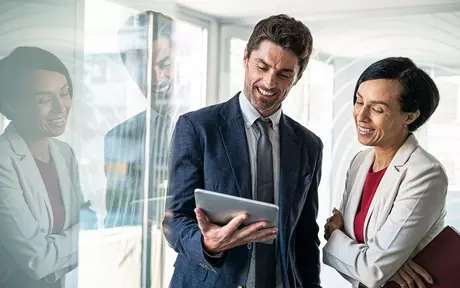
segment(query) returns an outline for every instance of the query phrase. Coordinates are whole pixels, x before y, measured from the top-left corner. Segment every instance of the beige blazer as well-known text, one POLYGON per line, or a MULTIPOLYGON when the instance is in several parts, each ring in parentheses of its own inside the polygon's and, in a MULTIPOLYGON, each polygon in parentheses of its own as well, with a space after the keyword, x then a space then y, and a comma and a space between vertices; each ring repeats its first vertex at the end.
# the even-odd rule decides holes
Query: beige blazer
POLYGON ((23 270, 33 279, 41 279, 45 277, 47 281, 52 283, 77 266, 78 253, 79 213, 80 207, 83 202, 80 189, 77 163, 73 151, 69 145, 56 139, 50 139, 50 152, 57 169, 63 204, 65 211, 65 221, 63 233, 51 234, 53 223, 53 218, 50 201, 43 180, 33 157, 25 142, 18 133, 14 125, 10 124, 0 138, 0 267, 0 286, 14 271, 23 270))
POLYGON ((369 209, 364 225, 364 244, 359 244, 356 240, 354 230, 354 220, 361 197, 364 184, 369 170, 374 161, 374 149, 369 149, 358 153, 353 160, 348 171, 345 190, 339 210, 343 213, 344 221, 344 231, 337 230, 333 232, 329 240, 323 249, 323 262, 336 270, 356 287, 361 283, 368 287, 380 287, 403 265, 405 261, 411 258, 433 239, 444 228, 444 220, 446 213, 445 206, 448 184, 446 173, 439 161, 419 146, 415 136, 411 135, 397 152, 387 169, 378 187, 369 209))

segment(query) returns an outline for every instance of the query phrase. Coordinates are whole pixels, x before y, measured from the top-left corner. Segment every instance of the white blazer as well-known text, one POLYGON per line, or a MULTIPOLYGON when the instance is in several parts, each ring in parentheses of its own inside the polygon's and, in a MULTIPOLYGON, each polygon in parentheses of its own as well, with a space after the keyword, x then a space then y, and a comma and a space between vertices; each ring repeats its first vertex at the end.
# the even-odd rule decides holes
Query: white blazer
POLYGON ((444 220, 446 213, 445 206, 448 184, 447 176, 440 162, 418 145, 416 138, 412 133, 397 152, 387 169, 378 187, 369 209, 364 225, 364 244, 357 243, 354 231, 354 221, 360 201, 365 181, 369 170, 374 161, 374 149, 369 149, 358 153, 353 160, 348 171, 344 195, 339 209, 342 213, 344 218, 344 229, 334 231, 323 249, 323 262, 336 270, 356 287, 361 283, 368 287, 379 287, 392 277, 405 262, 413 257, 435 237, 444 227, 444 220))
POLYGON ((49 147, 52 158, 56 166, 65 214, 64 231, 58 234, 51 234, 53 226, 53 216, 47 191, 35 161, 27 145, 18 133, 14 125, 10 124, 0 138, 0 254, 0 284, 6 281, 11 273, 20 270, 24 271, 33 279, 45 279, 50 282, 55 282, 76 267, 78 258, 79 211, 83 200, 80 188, 77 163, 73 151, 69 145, 56 139, 51 138, 49 147))

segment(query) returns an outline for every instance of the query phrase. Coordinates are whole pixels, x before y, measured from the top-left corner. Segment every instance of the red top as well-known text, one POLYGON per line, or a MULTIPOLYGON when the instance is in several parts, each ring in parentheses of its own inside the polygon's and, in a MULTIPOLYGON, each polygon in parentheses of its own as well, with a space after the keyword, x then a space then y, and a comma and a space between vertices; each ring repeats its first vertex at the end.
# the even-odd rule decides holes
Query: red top
POLYGON ((358 207, 357 213, 355 217, 354 224, 354 230, 356 238, 359 243, 364 243, 364 223, 370 206, 378 186, 387 168, 385 168, 377 172, 372 172, 372 165, 366 179, 363 190, 361 201, 358 207))
POLYGON ((41 161, 37 159, 35 159, 39 170, 45 185, 48 195, 50 201, 53 214, 53 223, 52 232, 53 234, 61 232, 63 230, 65 218, 65 211, 62 202, 61 190, 59 185, 59 181, 55 164, 53 162, 47 163, 41 161))

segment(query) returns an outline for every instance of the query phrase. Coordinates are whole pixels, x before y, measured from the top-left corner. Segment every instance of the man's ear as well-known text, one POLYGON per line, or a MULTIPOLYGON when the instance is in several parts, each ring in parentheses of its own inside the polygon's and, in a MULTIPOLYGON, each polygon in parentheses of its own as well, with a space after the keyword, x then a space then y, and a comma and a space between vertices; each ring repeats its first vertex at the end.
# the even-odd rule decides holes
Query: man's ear
POLYGON ((412 124, 420 115, 420 110, 416 110, 418 111, 412 112, 409 113, 405 124, 408 125, 412 124))
POLYGON ((247 67, 247 65, 249 61, 248 53, 247 48, 245 48, 244 53, 243 59, 243 63, 244 67, 247 67))
POLYGON ((293 84, 293 86, 297 84, 298 81, 302 78, 303 74, 304 73, 299 73, 297 78, 296 79, 293 84))

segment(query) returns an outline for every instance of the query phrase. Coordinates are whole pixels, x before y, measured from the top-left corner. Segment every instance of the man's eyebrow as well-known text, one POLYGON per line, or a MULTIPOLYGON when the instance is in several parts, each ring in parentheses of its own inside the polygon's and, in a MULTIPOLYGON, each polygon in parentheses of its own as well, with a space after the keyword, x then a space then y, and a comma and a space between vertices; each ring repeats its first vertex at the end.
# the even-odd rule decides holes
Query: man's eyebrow
POLYGON ((166 56, 166 57, 157 62, 157 64, 162 65, 163 63, 164 65, 166 61, 167 62, 171 60, 171 57, 170 56, 166 56))

